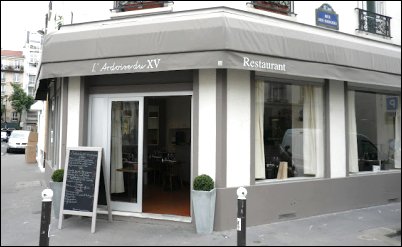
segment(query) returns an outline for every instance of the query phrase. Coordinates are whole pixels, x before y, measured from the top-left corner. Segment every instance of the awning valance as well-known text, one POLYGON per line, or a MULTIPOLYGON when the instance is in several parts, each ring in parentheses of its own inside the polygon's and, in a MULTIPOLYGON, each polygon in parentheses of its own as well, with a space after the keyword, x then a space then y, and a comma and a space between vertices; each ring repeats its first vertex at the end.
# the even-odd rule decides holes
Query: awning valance
POLYGON ((38 79, 120 73, 154 72, 159 71, 213 68, 227 68, 277 72, 293 75, 372 83, 400 87, 401 66, 400 47, 380 43, 372 45, 365 39, 290 22, 286 22, 226 8, 217 8, 207 14, 203 12, 177 16, 173 14, 154 20, 147 18, 138 18, 100 22, 67 26, 52 34, 47 35, 44 42, 41 67, 38 79))

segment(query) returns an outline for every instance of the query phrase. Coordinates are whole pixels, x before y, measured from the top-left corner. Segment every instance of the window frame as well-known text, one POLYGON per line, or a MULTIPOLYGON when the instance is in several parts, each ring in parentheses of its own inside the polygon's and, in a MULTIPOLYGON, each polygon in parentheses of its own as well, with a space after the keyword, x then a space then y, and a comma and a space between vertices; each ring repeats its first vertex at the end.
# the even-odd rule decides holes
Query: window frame
MULTIPOLYGON (((359 172, 351 172, 350 169, 350 142, 349 138, 350 128, 349 123, 346 123, 346 138, 347 142, 346 145, 348 150, 346 159, 347 165, 346 172, 347 176, 352 176, 364 174, 368 173, 377 174, 377 170, 374 169, 370 170, 360 170, 361 164, 365 159, 361 159, 362 157, 360 156, 362 143, 368 142, 366 140, 360 141, 361 143, 357 140, 357 149, 358 147, 357 161, 359 172)), ((401 100, 401 92, 397 90, 395 91, 390 91, 387 89, 377 89, 363 88, 360 86, 355 86, 349 82, 346 88, 345 93, 346 91, 345 98, 346 102, 350 101, 348 94, 351 91, 367 94, 379 95, 386 97, 391 96, 400 97, 401 100)), ((369 145, 373 147, 377 150, 377 160, 371 160, 370 156, 368 156, 367 163, 370 163, 374 165, 381 165, 380 172, 391 172, 400 171, 400 168, 395 168, 395 162, 393 165, 394 167, 389 169, 381 169, 384 165, 382 161, 381 156, 385 154, 384 152, 378 149, 377 145, 384 145, 380 143, 378 144, 373 143, 369 138, 368 140, 369 145), (373 162, 380 160, 381 162, 373 162)), ((349 106, 345 109, 345 114, 349 117, 349 106)), ((378 128, 376 127, 375 135, 378 135, 378 128)), ((394 132, 393 140, 395 140, 395 131, 394 132)), ((392 128, 395 129, 395 121, 392 128)), ((356 132, 358 133, 357 125, 356 127, 356 132)), ((368 137, 363 135, 363 139, 368 137)), ((376 119, 378 118, 376 110, 376 119)), ((347 102, 346 104, 348 106, 350 105, 347 102)), ((402 102, 398 102, 399 105, 402 102)), ((356 105, 355 108, 356 111, 356 105)))
MULTIPOLYGON (((296 78, 290 78, 266 76, 262 73, 254 76, 254 83, 258 80, 263 80, 265 85, 268 82, 274 83, 278 83, 282 84, 286 86, 298 86, 302 87, 308 85, 321 88, 322 96, 322 130, 321 128, 322 135, 323 151, 322 149, 323 163, 320 168, 322 172, 320 176, 317 175, 318 171, 315 176, 304 176, 289 177, 286 179, 271 179, 267 178, 263 179, 256 179, 253 174, 255 184, 270 182, 274 182, 289 181, 289 179, 294 180, 319 179, 325 178, 327 175, 325 170, 329 168, 326 164, 327 160, 327 152, 326 148, 327 142, 327 115, 326 110, 327 106, 326 91, 326 82, 324 79, 304 78, 300 79, 296 78)), ((257 103, 257 98, 254 93, 253 103, 255 108, 257 103)), ((254 159, 254 166, 256 165, 256 152, 253 153, 254 159)), ((256 120, 256 113, 255 112, 253 121, 255 124, 256 120)), ((256 138, 256 133, 254 133, 254 138, 256 138)), ((268 161, 266 159, 265 163, 267 164, 268 161)), ((264 102, 266 97, 264 95, 264 102)), ((264 114, 264 120, 265 118, 265 112, 264 114)), ((257 168, 254 167, 254 171, 257 168)))

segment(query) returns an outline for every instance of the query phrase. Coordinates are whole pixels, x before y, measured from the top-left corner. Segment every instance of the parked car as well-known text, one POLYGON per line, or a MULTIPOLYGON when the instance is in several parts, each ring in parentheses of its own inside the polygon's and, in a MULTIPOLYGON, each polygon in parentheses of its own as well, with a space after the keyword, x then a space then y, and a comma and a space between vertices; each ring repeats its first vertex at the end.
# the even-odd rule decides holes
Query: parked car
POLYGON ((30 131, 24 130, 13 130, 8 140, 8 145, 7 152, 16 151, 16 150, 25 152, 25 149, 27 145, 29 137, 30 131))
MULTIPOLYGON (((383 153, 378 150, 377 146, 373 143, 365 136, 361 134, 357 134, 358 152, 358 161, 359 171, 373 171, 373 165, 377 166, 381 165, 381 170, 390 169, 386 166, 390 163, 393 163, 392 158, 383 153)), ((393 147, 392 148, 393 151, 393 147)))
POLYGON ((15 129, 16 128, 7 128, 6 131, 8 136, 8 140, 11 134, 15 129))
POLYGON ((6 131, 1 131, 1 141, 3 141, 7 142, 8 140, 8 136, 6 131))

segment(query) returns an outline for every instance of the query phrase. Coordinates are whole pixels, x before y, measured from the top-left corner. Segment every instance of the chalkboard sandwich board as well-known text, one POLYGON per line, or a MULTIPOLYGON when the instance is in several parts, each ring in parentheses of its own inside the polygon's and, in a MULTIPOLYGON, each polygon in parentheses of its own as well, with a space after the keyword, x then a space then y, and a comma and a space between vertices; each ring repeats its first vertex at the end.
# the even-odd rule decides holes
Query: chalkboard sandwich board
POLYGON ((91 233, 95 232, 96 217, 98 197, 98 191, 100 176, 100 171, 102 148, 100 147, 67 147, 65 166, 64 177, 60 210, 59 223, 58 228, 61 229, 63 217, 64 214, 70 215, 91 216, 92 220, 91 233))

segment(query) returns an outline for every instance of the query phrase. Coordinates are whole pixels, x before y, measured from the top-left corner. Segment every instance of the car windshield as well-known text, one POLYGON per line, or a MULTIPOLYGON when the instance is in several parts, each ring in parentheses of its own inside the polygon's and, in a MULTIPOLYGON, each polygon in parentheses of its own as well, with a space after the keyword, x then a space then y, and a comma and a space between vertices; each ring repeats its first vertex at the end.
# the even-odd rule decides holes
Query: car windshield
POLYGON ((16 131, 12 132, 11 136, 9 137, 14 138, 27 138, 29 134, 29 132, 14 132, 16 131))

